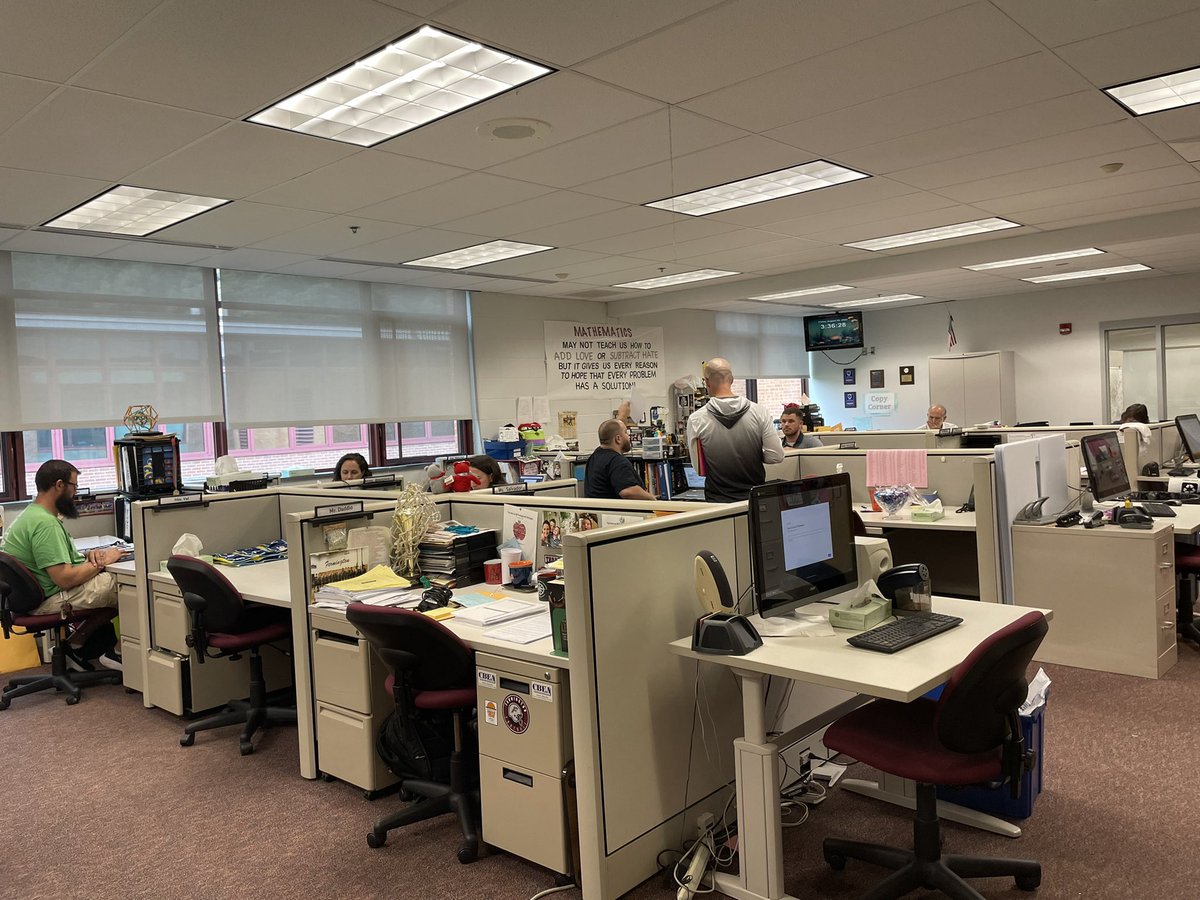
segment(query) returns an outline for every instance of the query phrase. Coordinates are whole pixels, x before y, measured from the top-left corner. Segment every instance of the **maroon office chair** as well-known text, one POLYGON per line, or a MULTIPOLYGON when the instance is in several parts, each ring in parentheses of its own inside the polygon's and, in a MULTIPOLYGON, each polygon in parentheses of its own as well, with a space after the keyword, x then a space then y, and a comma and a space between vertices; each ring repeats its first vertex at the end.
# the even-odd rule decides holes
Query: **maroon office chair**
POLYGON ((989 637, 955 668, 938 701, 922 698, 906 704, 878 698, 838 720, 825 732, 825 745, 882 771, 917 782, 913 851, 828 837, 822 846, 826 862, 837 871, 843 869, 849 857, 896 870, 865 895, 872 900, 891 900, 921 887, 938 890, 957 900, 983 900, 965 878, 1014 876, 1018 889, 1035 891, 1041 880, 1040 864, 1030 860, 942 855, 935 791, 938 785, 958 786, 1005 781, 1016 798, 1022 774, 1032 768, 1035 754, 1025 749, 1017 712, 1027 694, 1026 669, 1049 627, 1041 613, 1033 610, 989 637))
POLYGON ((105 683, 113 684, 122 682, 122 672, 110 670, 88 672, 68 671, 66 667, 66 649, 63 638, 63 626, 93 620, 101 624, 112 620, 118 612, 115 608, 68 610, 41 615, 30 614, 45 601, 45 594, 35 577, 18 559, 0 551, 0 627, 6 640, 19 628, 18 634, 39 634, 50 631, 53 643, 50 673, 11 678, 0 694, 0 710, 7 710, 13 698, 52 689, 66 694, 66 704, 73 705, 80 701, 82 686, 105 683))
POLYGON ((173 554, 167 564, 168 570, 180 588, 191 619, 191 632, 186 639, 187 646, 195 651, 196 662, 204 665, 210 647, 218 651, 215 657, 240 658, 241 653, 250 651, 249 700, 235 700, 219 712, 186 725, 180 741, 181 746, 192 746, 197 732, 237 724, 245 724, 239 743, 241 755, 249 755, 254 749, 252 738, 256 731, 270 724, 293 724, 298 720, 295 707, 269 705, 260 649, 264 645, 286 640, 291 634, 290 615, 287 610, 261 605, 247 605, 237 590, 216 567, 194 557, 173 554))
POLYGON ((1200 576, 1200 546, 1176 541, 1175 546, 1175 563, 1177 583, 1177 633, 1179 638, 1192 641, 1200 646, 1200 632, 1194 610, 1198 580, 1200 576))
POLYGON ((366 839, 371 848, 383 847, 390 830, 450 812, 456 813, 464 839, 456 855, 462 864, 475 860, 480 842, 480 805, 477 746, 464 729, 476 707, 474 652, 442 624, 418 612, 353 603, 347 606, 347 618, 376 650, 392 672, 389 685, 396 702, 396 716, 412 721, 418 717, 430 718, 438 712, 451 712, 453 729, 453 748, 449 758, 448 780, 443 781, 411 776, 411 772, 398 771, 403 792, 423 799, 377 821, 366 839))

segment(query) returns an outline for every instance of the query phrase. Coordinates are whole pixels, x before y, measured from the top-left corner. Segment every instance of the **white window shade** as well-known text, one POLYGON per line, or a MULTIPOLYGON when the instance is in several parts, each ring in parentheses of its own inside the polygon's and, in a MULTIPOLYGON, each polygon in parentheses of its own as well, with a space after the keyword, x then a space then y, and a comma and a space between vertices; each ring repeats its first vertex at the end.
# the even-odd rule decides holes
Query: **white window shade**
POLYGON ((809 375, 804 340, 803 318, 787 316, 766 316, 736 313, 716 313, 717 354, 729 361, 736 378, 795 378, 809 375))
POLYGON ((409 420, 470 418, 470 374, 465 293, 456 291, 262 273, 222 270, 218 273, 224 346, 227 413, 230 427, 267 427, 288 425, 393 422, 409 420))
POLYGON ((39 254, 0 253, 0 431, 119 425, 128 405, 152 404, 165 422, 213 421, 222 419, 219 350, 214 287, 209 269, 39 254))

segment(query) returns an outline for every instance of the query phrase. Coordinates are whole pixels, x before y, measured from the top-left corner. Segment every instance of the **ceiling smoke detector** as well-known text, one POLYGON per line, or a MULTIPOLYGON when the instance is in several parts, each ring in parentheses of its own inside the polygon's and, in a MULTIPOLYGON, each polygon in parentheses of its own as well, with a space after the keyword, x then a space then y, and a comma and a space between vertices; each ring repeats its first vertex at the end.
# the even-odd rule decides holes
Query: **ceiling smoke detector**
POLYGON ((550 132, 552 127, 549 123, 531 118, 503 118, 488 121, 479 125, 476 130, 479 135, 491 140, 518 141, 540 139, 550 132))

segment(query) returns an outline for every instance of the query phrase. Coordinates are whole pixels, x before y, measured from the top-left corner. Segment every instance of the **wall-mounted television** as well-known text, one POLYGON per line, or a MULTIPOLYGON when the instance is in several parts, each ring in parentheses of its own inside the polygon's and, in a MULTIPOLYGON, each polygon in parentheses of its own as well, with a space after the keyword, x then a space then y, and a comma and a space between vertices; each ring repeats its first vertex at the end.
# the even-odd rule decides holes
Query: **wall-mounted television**
POLYGON ((809 352, 859 348, 864 347, 862 313, 857 311, 804 316, 805 349, 809 352))

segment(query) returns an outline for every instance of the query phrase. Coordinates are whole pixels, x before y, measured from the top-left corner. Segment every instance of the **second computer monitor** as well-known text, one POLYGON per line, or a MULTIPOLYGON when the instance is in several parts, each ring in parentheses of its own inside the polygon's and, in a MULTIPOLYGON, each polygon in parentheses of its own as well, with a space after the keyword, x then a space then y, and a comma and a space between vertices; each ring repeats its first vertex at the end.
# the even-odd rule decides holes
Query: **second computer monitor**
POLYGON ((785 615, 805 604, 833 598, 857 588, 858 576, 852 515, 850 475, 844 473, 785 482, 772 482, 752 489, 749 499, 749 527, 756 607, 762 617, 785 615))
POLYGON ((1121 445, 1115 430, 1086 436, 1081 439, 1081 451, 1088 478, 1091 493, 1096 500, 1114 499, 1130 493, 1131 487, 1123 456, 1121 445))
POLYGON ((1182 448, 1193 462, 1200 462, 1200 418, 1195 414, 1176 416, 1175 423, 1180 436, 1182 448))

